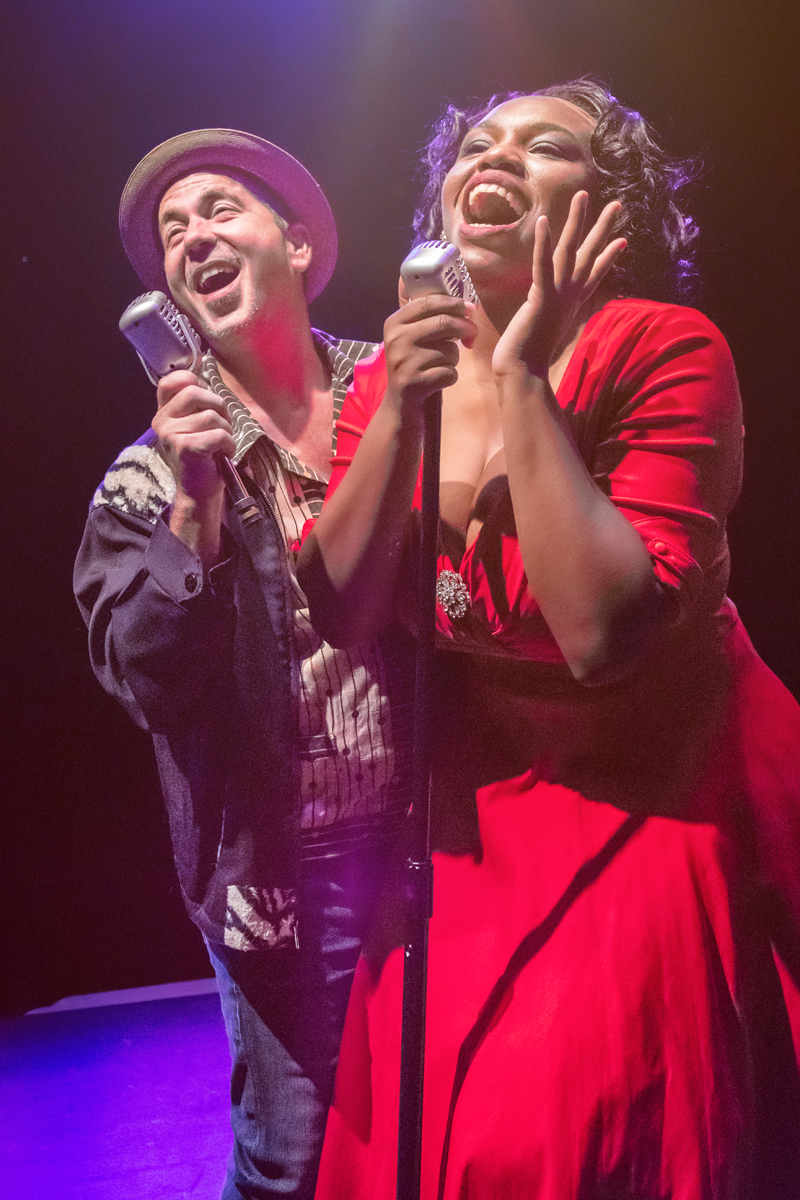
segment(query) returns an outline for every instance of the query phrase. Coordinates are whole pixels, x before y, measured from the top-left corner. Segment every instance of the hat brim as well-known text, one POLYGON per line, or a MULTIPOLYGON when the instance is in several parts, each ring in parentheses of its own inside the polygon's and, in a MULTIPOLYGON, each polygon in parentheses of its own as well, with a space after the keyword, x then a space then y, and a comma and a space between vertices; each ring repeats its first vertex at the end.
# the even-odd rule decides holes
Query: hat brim
POLYGON ((308 230, 312 251, 311 262, 305 276, 306 297, 309 302, 321 293, 331 276, 337 256, 337 233, 332 211, 320 187, 302 164, 276 145, 245 132, 223 129, 204 129, 185 133, 172 138, 153 149, 136 167, 127 182, 120 201, 119 222, 122 241, 129 260, 148 290, 168 290, 164 269, 164 252, 157 226, 158 207, 166 189, 176 180, 198 170, 212 170, 224 174, 226 168, 244 172, 261 182, 276 197, 276 207, 289 221, 302 223, 308 230))

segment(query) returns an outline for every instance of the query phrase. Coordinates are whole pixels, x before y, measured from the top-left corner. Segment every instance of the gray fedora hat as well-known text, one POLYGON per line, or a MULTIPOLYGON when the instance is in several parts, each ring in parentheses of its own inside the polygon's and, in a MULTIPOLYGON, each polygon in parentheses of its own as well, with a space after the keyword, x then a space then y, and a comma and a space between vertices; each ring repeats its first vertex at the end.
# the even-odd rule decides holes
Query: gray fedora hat
POLYGON ((252 177, 267 201, 282 216, 290 222, 300 222, 308 228, 312 249, 312 260, 305 277, 307 299, 311 301, 322 292, 332 273, 337 256, 337 235, 333 215, 324 194, 309 172, 292 156, 274 144, 246 132, 224 129, 204 129, 185 133, 172 138, 150 151, 134 169, 123 191, 119 213, 120 233, 127 256, 142 281, 149 290, 168 290, 163 265, 164 253, 157 226, 158 206, 165 191, 175 180, 199 170, 209 170, 222 174, 230 170, 252 177))

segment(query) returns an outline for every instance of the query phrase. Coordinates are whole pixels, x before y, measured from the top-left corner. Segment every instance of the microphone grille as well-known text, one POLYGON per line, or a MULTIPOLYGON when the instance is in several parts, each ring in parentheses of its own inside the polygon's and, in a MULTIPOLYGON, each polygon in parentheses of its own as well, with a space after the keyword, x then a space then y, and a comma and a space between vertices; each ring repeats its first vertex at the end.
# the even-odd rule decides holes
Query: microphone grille
POLYGON ((447 261, 443 274, 443 281, 449 294, 474 303, 478 303, 478 297, 462 256, 455 246, 444 240, 433 240, 423 243, 418 249, 430 247, 439 251, 446 255, 447 261))

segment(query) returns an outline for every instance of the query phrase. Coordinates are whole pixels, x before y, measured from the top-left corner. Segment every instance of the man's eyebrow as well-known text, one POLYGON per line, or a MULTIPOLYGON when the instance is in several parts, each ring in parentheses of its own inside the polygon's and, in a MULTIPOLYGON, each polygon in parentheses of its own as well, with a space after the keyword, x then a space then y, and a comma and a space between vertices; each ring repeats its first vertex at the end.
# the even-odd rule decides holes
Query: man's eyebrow
MULTIPOLYGON (((218 186, 209 188, 202 192, 198 200, 198 204, 219 199, 230 199, 236 202, 239 198, 227 189, 218 186)), ((176 209, 167 209, 159 215, 158 223, 160 228, 171 221, 186 221, 186 215, 184 211, 176 209)))

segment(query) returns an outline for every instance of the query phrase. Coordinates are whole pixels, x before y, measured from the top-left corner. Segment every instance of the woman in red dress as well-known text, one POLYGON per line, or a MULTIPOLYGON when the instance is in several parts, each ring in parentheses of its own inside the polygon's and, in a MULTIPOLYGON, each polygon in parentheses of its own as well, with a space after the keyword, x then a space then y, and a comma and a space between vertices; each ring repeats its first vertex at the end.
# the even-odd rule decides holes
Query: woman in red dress
MULTIPOLYGON (((430 178, 419 233, 452 241, 466 261, 480 304, 435 295, 407 303, 386 322, 384 349, 358 372, 341 417, 330 501, 302 551, 303 578, 318 624, 333 643, 369 637, 404 610, 419 472, 422 399, 438 388, 443 392, 438 637, 446 670, 436 775, 434 910, 430 931, 422 1181, 422 1200, 787 1200, 800 1194, 800 1085, 786 1006, 800 973, 800 709, 754 651, 725 592, 729 572, 725 522, 740 484, 742 429, 738 387, 726 342, 703 314, 677 304, 689 277, 694 227, 675 202, 687 172, 659 149, 644 121, 591 81, 579 81, 443 117, 429 151, 430 178)), ((395 1195, 402 940, 387 914, 356 974, 317 1194, 318 1200, 390 1200, 395 1195)))

